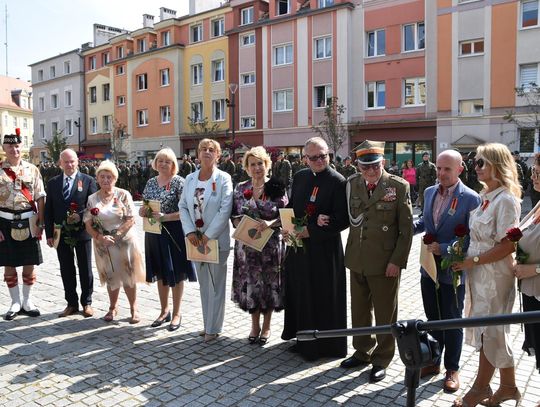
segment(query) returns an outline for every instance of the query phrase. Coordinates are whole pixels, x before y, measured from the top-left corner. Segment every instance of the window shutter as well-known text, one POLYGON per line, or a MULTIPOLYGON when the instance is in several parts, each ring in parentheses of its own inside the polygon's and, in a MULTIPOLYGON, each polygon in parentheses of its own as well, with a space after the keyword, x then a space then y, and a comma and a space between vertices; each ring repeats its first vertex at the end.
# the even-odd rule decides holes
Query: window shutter
POLYGON ((538 84, 538 80, 537 76, 538 66, 537 64, 532 64, 528 65, 522 65, 520 71, 520 86, 529 86, 530 83, 534 83, 538 84))

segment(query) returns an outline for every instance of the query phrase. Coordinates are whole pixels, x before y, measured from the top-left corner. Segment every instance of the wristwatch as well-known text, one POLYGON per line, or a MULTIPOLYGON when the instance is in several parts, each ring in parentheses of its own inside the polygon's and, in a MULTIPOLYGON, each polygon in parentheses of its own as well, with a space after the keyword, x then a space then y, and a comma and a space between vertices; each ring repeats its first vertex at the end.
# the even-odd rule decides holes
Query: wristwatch
POLYGON ((537 264, 536 267, 535 272, 536 270, 536 274, 540 275, 540 264, 537 264))
POLYGON ((473 262, 474 264, 478 264, 480 260, 479 256, 474 256, 473 258, 473 262))

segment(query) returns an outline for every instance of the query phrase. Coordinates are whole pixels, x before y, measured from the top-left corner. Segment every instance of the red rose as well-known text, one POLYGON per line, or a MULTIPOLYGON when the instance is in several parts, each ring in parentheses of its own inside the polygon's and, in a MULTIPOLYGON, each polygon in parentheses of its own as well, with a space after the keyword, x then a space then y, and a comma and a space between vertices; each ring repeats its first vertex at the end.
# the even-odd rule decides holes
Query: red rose
POLYGON ((70 204, 70 208, 69 206, 70 211, 76 212, 77 211, 79 206, 78 205, 77 203, 73 202, 71 203, 70 204))
POLYGON ((435 242, 435 237, 434 235, 430 233, 426 233, 423 237, 423 243, 427 245, 431 244, 435 242))
POLYGON ((90 211, 91 215, 96 216, 99 214, 99 208, 95 207, 94 209, 93 207, 90 211))
POLYGON ((506 234, 506 238, 510 241, 516 243, 523 237, 523 234, 519 227, 515 227, 507 230, 506 234))
POLYGON ((466 226, 462 224, 458 224, 455 228, 454 232, 457 237, 460 238, 465 236, 468 234, 468 230, 466 226))
POLYGON ((308 203, 306 207, 305 211, 307 215, 307 216, 311 217, 311 216, 315 215, 316 211, 316 206, 312 203, 308 203))
POLYGON ((253 190, 251 189, 247 189, 243 191, 243 195, 245 199, 249 199, 248 200, 252 198, 253 194, 253 190))
POLYGON ((204 222, 203 219, 197 219, 195 222, 195 226, 198 228, 202 228, 204 226, 204 222))

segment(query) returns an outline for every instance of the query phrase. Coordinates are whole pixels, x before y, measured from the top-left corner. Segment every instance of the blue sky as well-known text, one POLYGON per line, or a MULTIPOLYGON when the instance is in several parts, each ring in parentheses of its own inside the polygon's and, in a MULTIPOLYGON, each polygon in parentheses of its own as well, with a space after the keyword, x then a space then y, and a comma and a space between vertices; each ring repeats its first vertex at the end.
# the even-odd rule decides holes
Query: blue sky
POLYGON ((6 34, 5 11, 7 5, 8 16, 7 25, 8 57, 8 75, 25 80, 32 78, 29 64, 78 48, 83 43, 93 41, 93 24, 97 23, 132 30, 142 27, 142 14, 155 15, 155 21, 159 21, 159 7, 166 7, 177 11, 177 16, 188 14, 189 0, 64 0, 0 0, 0 75, 6 75, 6 34))

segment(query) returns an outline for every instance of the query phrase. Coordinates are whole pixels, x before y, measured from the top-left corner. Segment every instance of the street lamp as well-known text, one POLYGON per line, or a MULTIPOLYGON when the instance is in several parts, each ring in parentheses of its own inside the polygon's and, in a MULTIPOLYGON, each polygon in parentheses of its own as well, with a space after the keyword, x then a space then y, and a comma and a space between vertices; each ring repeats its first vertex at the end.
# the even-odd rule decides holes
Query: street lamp
POLYGON ((74 121, 74 125, 78 128, 78 152, 81 153, 81 127, 80 116, 77 121, 74 121))
POLYGON ((228 107, 232 109, 231 125, 232 133, 232 157, 233 163, 235 160, 235 105, 235 94, 238 88, 238 84, 234 83, 230 83, 229 86, 229 90, 231 94, 231 98, 226 100, 227 104, 228 107))

